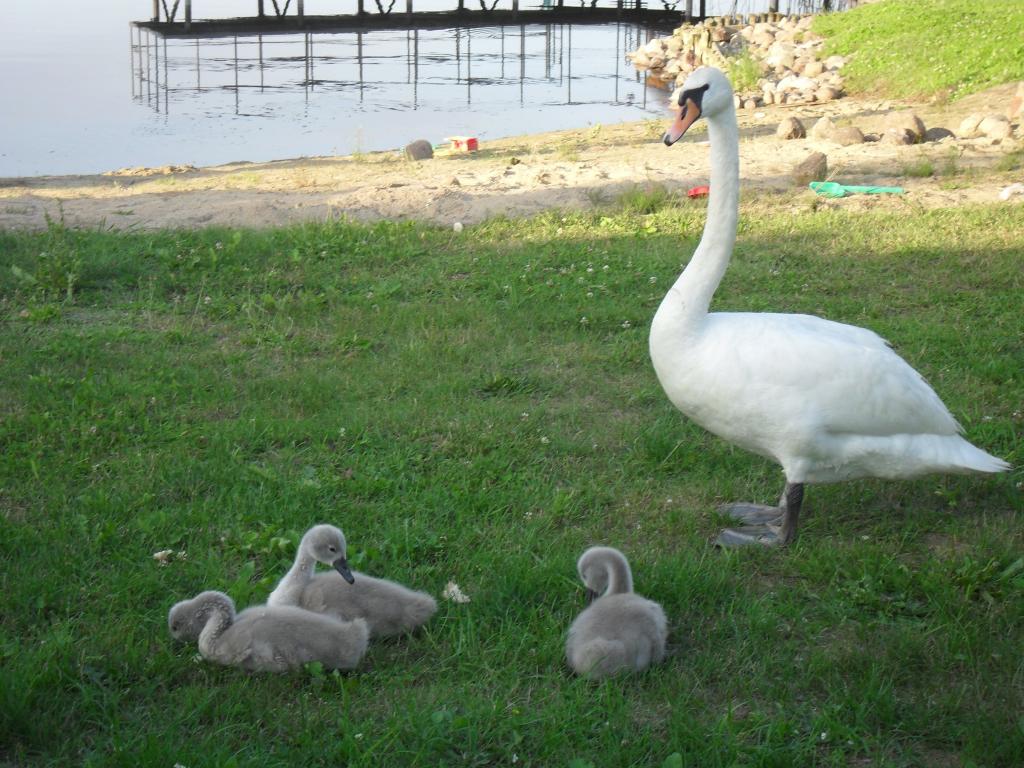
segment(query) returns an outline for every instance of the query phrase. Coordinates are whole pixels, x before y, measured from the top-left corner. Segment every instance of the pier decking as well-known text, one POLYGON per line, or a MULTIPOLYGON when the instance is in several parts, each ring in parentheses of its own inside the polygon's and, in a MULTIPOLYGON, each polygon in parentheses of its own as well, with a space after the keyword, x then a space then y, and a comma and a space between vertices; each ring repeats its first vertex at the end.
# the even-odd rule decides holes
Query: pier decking
MULTIPOLYGON (((579 0, 580 6, 567 6, 564 0, 544 0, 540 6, 520 7, 520 0, 468 0, 479 5, 479 9, 468 7, 467 0, 450 0, 457 5, 451 10, 415 11, 415 0, 339 0, 339 8, 348 5, 356 12, 327 15, 307 15, 303 0, 297 0, 293 9, 291 0, 255 0, 255 16, 228 18, 193 18, 193 0, 174 0, 153 0, 152 16, 149 20, 133 22, 134 26, 168 37, 189 37, 329 31, 345 32, 362 30, 463 28, 517 24, 550 23, 603 24, 620 21, 654 24, 677 24, 704 16, 705 0, 655 0, 602 0, 579 0)), ((207 12, 215 10, 217 0, 205 0, 197 5, 207 12)))

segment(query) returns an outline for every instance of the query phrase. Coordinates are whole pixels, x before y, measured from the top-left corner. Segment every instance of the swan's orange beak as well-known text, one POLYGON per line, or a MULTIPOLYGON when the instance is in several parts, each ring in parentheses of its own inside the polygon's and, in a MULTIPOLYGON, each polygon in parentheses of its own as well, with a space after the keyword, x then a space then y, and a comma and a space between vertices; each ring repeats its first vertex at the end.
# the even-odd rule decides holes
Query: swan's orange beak
POLYGON ((680 112, 663 136, 663 141, 666 146, 670 146, 680 139, 688 129, 701 115, 701 104, 687 91, 680 96, 680 112))

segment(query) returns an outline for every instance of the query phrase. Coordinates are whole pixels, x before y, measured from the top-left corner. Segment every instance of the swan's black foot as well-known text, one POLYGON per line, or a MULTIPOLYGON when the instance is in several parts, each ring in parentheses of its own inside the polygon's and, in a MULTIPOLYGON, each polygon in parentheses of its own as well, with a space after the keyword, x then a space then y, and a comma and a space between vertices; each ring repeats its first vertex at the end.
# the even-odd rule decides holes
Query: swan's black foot
POLYGON ((772 547, 783 546, 784 542, 780 534, 781 526, 769 525, 751 525, 734 528, 729 528, 722 530, 715 542, 715 546, 723 548, 737 548, 756 545, 772 547))
POLYGON ((747 525, 724 529, 716 539, 715 545, 724 548, 736 548, 755 545, 774 547, 788 546, 796 537, 803 496, 803 484, 787 484, 778 507, 741 503, 724 505, 719 511, 739 522, 747 523, 747 525))
POLYGON ((719 506, 718 511, 734 520, 752 525, 781 524, 783 513, 783 508, 776 506, 760 505, 741 502, 719 506))

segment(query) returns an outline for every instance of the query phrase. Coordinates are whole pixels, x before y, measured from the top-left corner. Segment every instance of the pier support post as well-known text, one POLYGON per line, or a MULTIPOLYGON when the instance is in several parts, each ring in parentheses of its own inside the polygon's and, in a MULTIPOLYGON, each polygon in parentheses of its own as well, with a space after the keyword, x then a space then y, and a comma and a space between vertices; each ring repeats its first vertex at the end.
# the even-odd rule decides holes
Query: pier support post
POLYGON ((160 9, 159 0, 153 0, 153 5, 151 21, 155 22, 159 22, 160 9))
POLYGON ((297 0, 297 14, 300 26, 304 24, 304 0, 297 0))
POLYGON ((263 18, 265 14, 264 9, 264 0, 257 0, 257 13, 259 18, 263 18))
POLYGON ((185 30, 188 31, 191 26, 192 15, 191 10, 191 0, 185 0, 185 30))
POLYGON ((778 13, 779 9, 779 4, 778 0, 770 0, 769 5, 769 12, 774 13, 778 13))

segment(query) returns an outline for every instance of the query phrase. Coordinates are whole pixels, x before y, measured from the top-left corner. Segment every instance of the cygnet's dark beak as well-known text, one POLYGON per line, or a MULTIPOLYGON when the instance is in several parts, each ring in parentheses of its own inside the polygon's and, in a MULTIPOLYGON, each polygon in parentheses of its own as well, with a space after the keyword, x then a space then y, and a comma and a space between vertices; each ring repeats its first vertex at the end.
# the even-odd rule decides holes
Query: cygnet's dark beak
POLYGON ((592 603, 596 600, 599 595, 595 590, 588 588, 586 591, 586 602, 588 605, 592 603))
POLYGON ((666 146, 670 146, 680 139, 694 122, 702 115, 702 98, 708 87, 706 84, 700 88, 683 91, 680 95, 678 103, 680 108, 679 115, 664 134, 663 141, 666 146))
POLYGON ((353 584, 355 580, 354 576, 348 565, 346 557, 341 557, 332 563, 332 565, 338 572, 349 584, 353 584))

